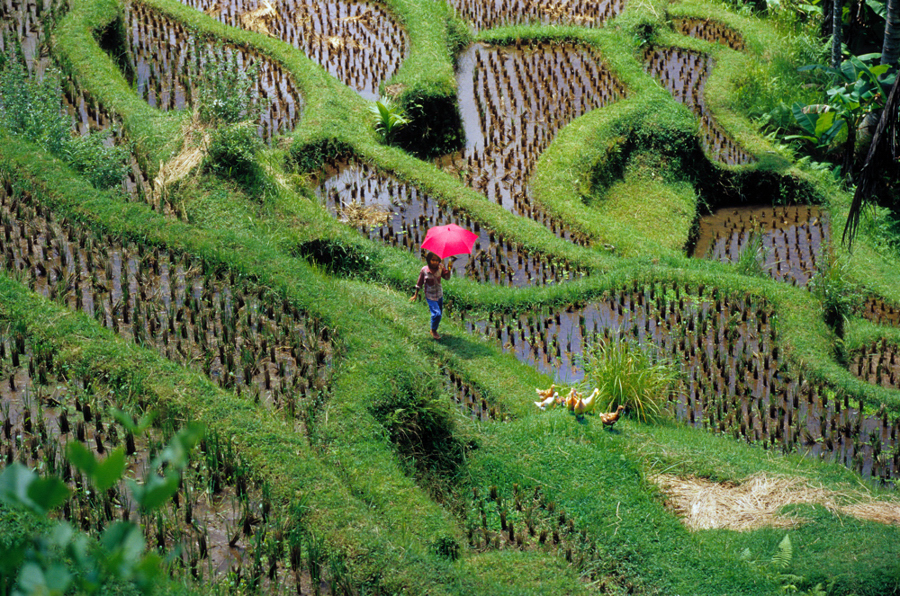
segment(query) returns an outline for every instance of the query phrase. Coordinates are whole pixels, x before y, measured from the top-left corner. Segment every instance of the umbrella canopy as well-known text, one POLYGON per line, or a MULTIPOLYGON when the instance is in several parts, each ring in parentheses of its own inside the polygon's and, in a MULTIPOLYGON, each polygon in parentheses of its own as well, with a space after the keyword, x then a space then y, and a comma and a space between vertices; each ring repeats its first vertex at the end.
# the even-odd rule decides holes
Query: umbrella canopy
POLYGON ((455 224, 431 227, 427 232, 425 239, 421 245, 422 249, 433 252, 442 259, 456 254, 470 254, 475 241, 478 235, 455 224))

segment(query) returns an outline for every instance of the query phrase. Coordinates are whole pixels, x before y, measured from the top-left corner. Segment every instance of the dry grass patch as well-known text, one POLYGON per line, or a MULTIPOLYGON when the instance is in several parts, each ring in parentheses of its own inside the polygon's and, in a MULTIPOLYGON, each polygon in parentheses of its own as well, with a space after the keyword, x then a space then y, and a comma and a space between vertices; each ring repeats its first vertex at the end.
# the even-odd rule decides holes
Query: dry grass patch
POLYGON ((191 121, 183 125, 181 133, 183 139, 182 150, 166 163, 160 163, 160 167, 157 175, 153 182, 153 190, 156 197, 166 198, 168 186, 184 178, 203 162, 208 150, 210 139, 209 129, 201 123, 195 113, 191 121))
POLYGON ((801 478, 756 474, 739 483, 717 483, 695 477, 681 478, 673 475, 662 474, 650 477, 666 495, 668 508, 674 511, 690 530, 712 529, 751 530, 763 527, 792 527, 805 522, 801 516, 780 514, 784 506, 792 504, 820 505, 835 513, 841 513, 874 522, 900 525, 900 500, 875 500, 870 494, 856 490, 840 492, 813 485, 801 478))

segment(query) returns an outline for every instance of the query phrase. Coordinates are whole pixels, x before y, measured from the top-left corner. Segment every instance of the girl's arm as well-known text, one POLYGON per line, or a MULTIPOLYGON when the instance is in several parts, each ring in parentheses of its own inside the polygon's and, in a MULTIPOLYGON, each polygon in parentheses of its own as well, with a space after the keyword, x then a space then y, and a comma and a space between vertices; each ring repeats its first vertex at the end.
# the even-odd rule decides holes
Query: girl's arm
POLYGON ((415 287, 415 291, 413 295, 410 299, 410 302, 417 300, 419 291, 424 284, 425 276, 424 271, 420 271, 420 273, 415 287))
POLYGON ((450 269, 442 263, 442 270, 441 277, 444 279, 449 279, 451 275, 450 269))

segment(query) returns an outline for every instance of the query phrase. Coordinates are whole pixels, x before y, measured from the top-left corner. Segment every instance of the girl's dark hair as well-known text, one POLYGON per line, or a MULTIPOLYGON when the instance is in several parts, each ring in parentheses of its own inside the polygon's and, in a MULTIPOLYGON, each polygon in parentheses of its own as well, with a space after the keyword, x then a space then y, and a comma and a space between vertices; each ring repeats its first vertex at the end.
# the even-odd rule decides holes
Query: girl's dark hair
POLYGON ((439 259, 437 260, 441 260, 441 258, 433 252, 429 251, 425 251, 425 262, 427 263, 433 257, 439 259))

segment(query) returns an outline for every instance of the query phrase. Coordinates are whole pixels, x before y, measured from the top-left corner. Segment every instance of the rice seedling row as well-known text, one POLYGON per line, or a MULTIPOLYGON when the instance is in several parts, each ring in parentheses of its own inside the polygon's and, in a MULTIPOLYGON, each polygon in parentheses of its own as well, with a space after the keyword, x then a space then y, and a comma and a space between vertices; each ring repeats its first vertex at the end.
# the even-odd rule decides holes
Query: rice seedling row
POLYGON ((200 81, 205 72, 209 76, 215 67, 235 62, 241 70, 257 69, 257 76, 250 95, 263 105, 259 121, 259 133, 267 141, 271 141, 275 136, 292 130, 299 121, 303 107, 302 98, 291 76, 274 61, 252 49, 218 45, 213 40, 200 40, 181 23, 168 18, 140 3, 129 3, 126 7, 126 47, 137 94, 151 106, 163 110, 179 110, 196 104, 200 81))
POLYGON ((274 3, 261 3, 254 0, 182 0, 183 3, 203 12, 229 25, 255 31, 278 38, 304 52, 309 58, 323 66, 331 74, 369 100, 377 100, 379 84, 393 77, 408 52, 408 40, 406 34, 382 4, 367 1, 355 2, 332 1, 309 3, 291 0, 274 3))
POLYGON ((440 159, 440 165, 497 204, 514 213, 541 222, 558 236, 585 245, 585 238, 549 216, 531 197, 528 181, 541 154, 566 124, 590 111, 610 104, 625 96, 625 89, 592 49, 569 43, 517 43, 512 46, 497 47, 475 44, 461 56, 458 65, 459 103, 466 134, 466 147, 460 152, 440 159))
POLYGON ((470 22, 476 32, 501 26, 532 23, 570 25, 586 27, 600 27, 609 19, 619 14, 625 6, 623 0, 604 0, 595 3, 582 0, 569 1, 565 0, 544 3, 531 0, 499 0, 489 3, 479 2, 475 0, 452 0, 450 3, 462 18, 470 22))
POLYGON ((310 422, 330 376, 333 352, 330 330, 314 317, 247 281, 236 280, 234 275, 217 271, 205 263, 171 251, 134 245, 86 231, 29 204, 27 195, 15 195, 6 183, 0 190, 0 245, 3 266, 40 294, 64 303, 73 310, 83 311, 122 336, 153 348, 171 360, 200 369, 219 385, 286 412, 303 424, 310 422))
POLYGON ((894 305, 888 303, 882 298, 875 296, 868 296, 860 314, 865 318, 877 324, 892 327, 900 327, 900 308, 894 305))
POLYGON ((459 255, 450 259, 450 265, 455 274, 479 281, 519 287, 533 285, 557 283, 584 275, 584 271, 576 270, 564 262, 558 262, 541 255, 527 252, 515 243, 481 227, 478 221, 473 221, 466 213, 441 203, 412 186, 362 163, 355 162, 350 164, 336 164, 327 170, 324 181, 315 189, 318 197, 331 214, 366 234, 369 238, 407 249, 418 254, 427 229, 434 226, 453 223, 474 231, 478 236, 471 255, 459 255))
POLYGON ((179 489, 165 507, 149 515, 130 499, 124 479, 106 491, 96 491, 65 456, 68 443, 79 442, 101 460, 120 447, 126 452, 126 478, 141 479, 156 471, 150 463, 184 424, 178 415, 159 416, 156 423, 144 434, 135 436, 112 412, 128 408, 134 423, 147 404, 124 407, 114 391, 95 378, 68 378, 49 351, 35 350, 23 331, 10 321, 0 321, 0 456, 7 465, 17 461, 30 468, 62 478, 73 491, 58 515, 83 531, 97 537, 111 524, 119 520, 139 522, 148 545, 177 555, 169 568, 173 575, 189 573, 200 586, 228 582, 233 590, 270 594, 311 593, 323 578, 323 552, 310 536, 297 532, 287 513, 273 506, 268 485, 254 480, 251 469, 234 450, 230 440, 208 432, 181 478, 179 489))
POLYGON ((495 407, 488 404, 479 390, 468 383, 462 377, 451 371, 447 371, 445 387, 460 410, 474 420, 485 421, 497 419, 499 415, 495 407))
POLYGON ((584 371, 581 365, 585 344, 600 336, 613 341, 628 340, 657 351, 681 366, 681 380, 670 402, 676 418, 686 423, 787 452, 799 450, 838 461, 864 474, 890 480, 900 475, 900 443, 897 439, 900 416, 862 414, 862 409, 851 407, 847 397, 837 398, 829 388, 814 385, 788 372, 777 345, 777 332, 770 306, 756 297, 733 298, 721 295, 717 290, 656 283, 644 285, 633 284, 592 302, 516 315, 493 313, 478 318, 468 313, 459 313, 468 328, 494 339, 519 359, 564 384, 584 383, 584 371))
MULTIPOLYGON (((467 500, 467 506, 462 513, 469 548, 477 552, 484 552, 505 549, 542 552, 548 555, 563 557, 588 581, 598 581, 602 576, 594 566, 601 553, 595 540, 584 528, 578 529, 574 519, 545 495, 540 485, 525 489, 515 482, 509 491, 501 491, 496 485, 480 490, 474 486, 467 500)), ((603 577, 604 581, 613 582, 611 577, 603 577)))
POLYGON ((900 354, 898 354, 897 346, 884 340, 878 340, 856 351, 850 361, 849 370, 856 376, 871 383, 890 388, 900 389, 900 354))
POLYGON ((676 100, 684 104, 700 118, 701 142, 710 158, 731 165, 742 165, 754 162, 755 158, 735 143, 715 121, 706 106, 704 95, 704 86, 712 67, 712 60, 706 55, 677 48, 649 48, 644 55, 645 69, 660 81, 673 95, 676 100))
MULTIPOLYGON (((20 3, 13 0, 4 0, 3 11, 10 18, 0 19, 0 51, 8 57, 16 45, 20 48, 27 68, 34 76, 43 77, 46 70, 53 65, 51 57, 48 52, 38 52, 44 40, 44 19, 52 18, 64 9, 65 3, 61 0, 45 0, 39 3, 31 2, 20 3)), ((73 130, 82 136, 95 132, 109 132, 109 142, 121 145, 126 144, 121 123, 116 121, 105 111, 80 90, 70 77, 60 82, 63 89, 63 110, 73 118, 73 130)), ((123 183, 123 187, 128 196, 141 200, 152 195, 148 181, 131 152, 130 157, 130 169, 123 183)), ((156 209, 162 209, 161 205, 148 201, 156 209)))
POLYGON ((0 8, 0 51, 8 57, 13 50, 20 50, 28 72, 40 75, 50 65, 49 55, 41 50, 44 41, 44 19, 51 19, 65 11, 67 4, 65 0, 1 0, 0 8))
POLYGON ((708 19, 690 18, 672 20, 674 30, 688 36, 724 45, 738 51, 745 51, 745 44, 743 38, 740 34, 729 27, 719 22, 708 19))
POLYGON ((796 206, 754 206, 721 208, 700 219, 698 237, 693 252, 693 257, 708 258, 725 262, 738 262, 745 250, 754 251, 762 269, 774 279, 804 287, 817 270, 817 263, 830 239, 830 227, 819 206, 796 206))

